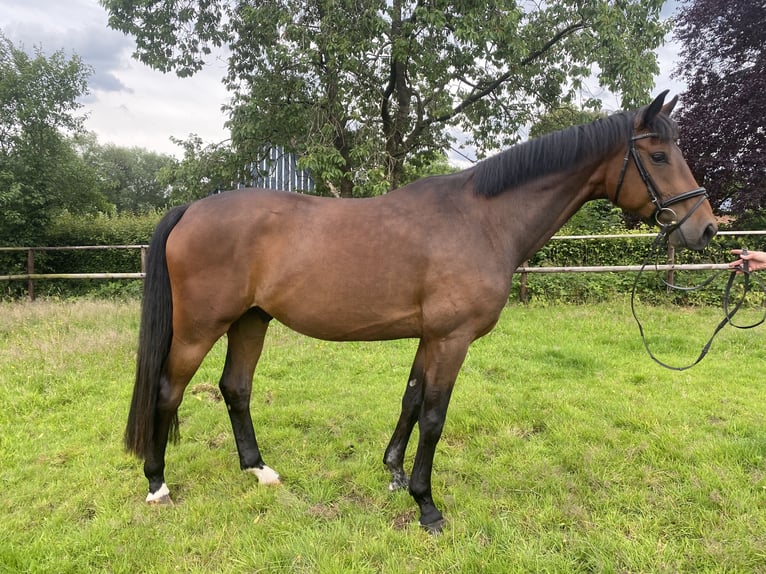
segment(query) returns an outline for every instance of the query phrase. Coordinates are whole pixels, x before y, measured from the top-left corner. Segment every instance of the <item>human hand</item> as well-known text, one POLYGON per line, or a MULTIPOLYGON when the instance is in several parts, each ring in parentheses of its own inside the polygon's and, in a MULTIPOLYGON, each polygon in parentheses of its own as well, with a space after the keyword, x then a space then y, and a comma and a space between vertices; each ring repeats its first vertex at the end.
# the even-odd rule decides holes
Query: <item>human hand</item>
POLYGON ((740 256, 738 260, 729 263, 729 267, 742 273, 744 261, 747 261, 750 272, 766 269, 766 252, 760 251, 748 251, 746 249, 744 254, 742 249, 733 249, 730 253, 740 256))

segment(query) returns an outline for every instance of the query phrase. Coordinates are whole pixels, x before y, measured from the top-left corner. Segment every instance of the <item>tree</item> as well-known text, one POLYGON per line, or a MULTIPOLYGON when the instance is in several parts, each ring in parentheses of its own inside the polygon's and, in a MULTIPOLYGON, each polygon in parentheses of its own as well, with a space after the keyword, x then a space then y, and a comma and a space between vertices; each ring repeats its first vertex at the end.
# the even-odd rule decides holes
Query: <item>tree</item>
POLYGON ((404 177, 406 161, 446 150, 456 129, 472 134, 472 142, 481 150, 492 150, 516 142, 518 129, 530 121, 538 110, 570 101, 596 67, 600 85, 622 95, 623 105, 629 108, 644 102, 658 68, 653 50, 660 45, 668 27, 658 19, 663 0, 567 0, 549 3, 519 3, 509 0, 476 1, 350 0, 265 0, 257 2, 226 0, 144 0, 100 0, 110 14, 110 26, 136 37, 138 59, 158 69, 188 75, 198 71, 213 48, 226 44, 231 53, 226 84, 233 95, 229 123, 235 150, 249 159, 272 143, 296 152, 306 167, 348 196, 353 192, 364 195, 397 186, 404 177))
POLYGON ((11 43, 4 35, 0 34, 0 242, 7 244, 33 243, 42 236, 51 217, 63 210, 81 212, 96 209, 104 203, 96 187, 93 175, 73 150, 66 136, 82 129, 82 116, 77 115, 80 105, 76 99, 87 92, 87 81, 90 71, 76 55, 68 59, 59 51, 47 58, 37 49, 32 57, 11 43))
POLYGON ((227 144, 223 144, 206 146, 199 136, 192 134, 186 140, 172 139, 184 149, 184 156, 182 160, 166 167, 159 174, 159 182, 169 190, 169 202, 176 205, 192 201, 220 191, 234 188, 240 183, 248 183, 252 178, 252 174, 246 174, 246 166, 227 144))
POLYGON ((94 133, 75 138, 75 144, 83 159, 96 173, 100 190, 118 212, 142 213, 166 207, 168 203, 169 188, 160 175, 166 170, 173 168, 177 162, 172 156, 161 154, 137 147, 127 148, 111 144, 103 145, 99 144, 94 133))
POLYGON ((529 131, 529 137, 534 138, 559 130, 566 129, 573 126, 589 123, 601 118, 606 117, 606 113, 602 112, 579 108, 571 104, 567 104, 551 110, 540 116, 532 126, 529 131))
POLYGON ((717 209, 739 215, 766 208, 766 56, 766 5, 763 1, 743 0, 686 0, 677 17, 676 38, 682 43, 681 62, 676 72, 686 80, 688 87, 681 100, 682 104, 678 120, 682 136, 681 145, 691 169, 710 194, 711 201, 717 209))

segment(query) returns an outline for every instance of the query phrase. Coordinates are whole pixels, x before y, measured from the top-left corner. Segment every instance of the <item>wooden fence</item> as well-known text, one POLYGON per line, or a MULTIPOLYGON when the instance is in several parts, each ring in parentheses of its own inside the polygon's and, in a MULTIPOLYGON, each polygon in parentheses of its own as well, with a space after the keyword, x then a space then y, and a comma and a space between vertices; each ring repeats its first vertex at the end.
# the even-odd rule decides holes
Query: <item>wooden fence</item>
MULTIPOLYGON (((143 279, 145 275, 145 263, 148 245, 114 245, 110 246, 71 246, 49 247, 0 247, 0 252, 27 252, 27 272, 23 274, 12 274, 0 275, 0 281, 26 281, 30 301, 35 299, 34 282, 38 280, 76 279, 143 279), (47 251, 102 250, 118 250, 121 249, 133 249, 140 250, 141 257, 140 271, 132 273, 80 273, 52 274, 35 272, 35 253, 47 251)), ((639 272, 642 265, 538 267, 529 266, 525 263, 516 270, 520 281, 520 299, 525 302, 527 278, 529 273, 577 273, 610 272, 639 272)), ((695 271, 728 269, 728 264, 674 264, 674 254, 671 248, 668 253, 667 264, 651 265, 651 270, 667 272, 671 281, 674 271, 690 270, 695 271)), ((551 237, 552 241, 569 240, 651 238, 657 235, 648 234, 580 235, 559 235, 551 237)), ((719 235, 724 236, 766 235, 766 230, 760 231, 736 231, 720 232, 719 235)))
POLYGON ((12 274, 0 275, 0 281, 26 281, 29 299, 34 301, 35 297, 34 281, 38 280, 63 279, 143 279, 145 275, 146 256, 148 252, 148 245, 110 245, 108 246, 70 246, 48 247, 0 247, 0 252, 26 252, 27 268, 25 274, 12 274), (108 250, 140 250, 140 271, 132 273, 69 273, 63 274, 35 273, 35 256, 36 252, 55 251, 85 251, 108 250))

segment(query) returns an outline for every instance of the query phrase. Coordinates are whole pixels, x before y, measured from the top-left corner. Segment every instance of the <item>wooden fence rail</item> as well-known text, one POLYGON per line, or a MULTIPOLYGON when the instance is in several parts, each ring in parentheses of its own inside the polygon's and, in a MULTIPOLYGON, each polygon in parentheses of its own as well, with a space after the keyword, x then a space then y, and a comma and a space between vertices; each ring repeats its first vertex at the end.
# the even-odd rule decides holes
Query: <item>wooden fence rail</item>
MULTIPOLYGON (((143 279, 145 275, 145 263, 149 245, 110 245, 106 246, 68 246, 46 247, 0 247, 0 252, 27 252, 27 272, 22 274, 10 274, 0 275, 0 281, 27 281, 27 287, 30 300, 35 300, 34 284, 36 280, 77 279, 143 279), (118 250, 121 249, 140 249, 141 257, 140 272, 130 273, 78 273, 52 274, 35 272, 35 253, 47 251, 102 250, 118 250)), ((520 298, 525 301, 527 275, 531 273, 592 273, 615 272, 637 272, 641 270, 641 265, 596 266, 530 267, 526 263, 515 270, 520 276, 521 289, 520 298)), ((673 264, 674 256, 671 248, 668 254, 668 264, 646 266, 649 270, 666 272, 671 276, 676 271, 724 270, 728 268, 727 264, 673 264)), ((638 234, 570 235, 555 235, 550 240, 624 239, 631 238, 654 238, 656 234, 638 234)), ((766 235, 766 229, 757 231, 731 231, 719 232, 720 236, 733 236, 766 235)))

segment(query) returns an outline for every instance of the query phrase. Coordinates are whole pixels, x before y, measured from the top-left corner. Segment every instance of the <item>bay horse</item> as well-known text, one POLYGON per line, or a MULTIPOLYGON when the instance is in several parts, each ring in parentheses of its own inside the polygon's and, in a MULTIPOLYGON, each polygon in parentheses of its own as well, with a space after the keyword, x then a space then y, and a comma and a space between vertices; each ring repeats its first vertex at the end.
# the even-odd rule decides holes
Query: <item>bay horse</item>
POLYGON ((226 333, 229 345, 219 386, 228 410, 242 470, 253 473, 261 484, 279 484, 279 474, 264 463, 253 428, 250 410, 252 378, 272 318, 309 337, 335 341, 363 341, 417 338, 419 342, 402 400, 400 416, 382 459, 391 475, 390 489, 407 488, 420 509, 419 523, 430 531, 439 532, 444 518, 432 499, 431 478, 434 453, 441 436, 451 393, 470 344, 492 330, 509 298, 513 271, 536 252, 588 199, 607 198, 626 211, 657 221, 675 247, 702 250, 718 230, 705 190, 697 184, 675 142, 678 130, 669 115, 678 98, 664 104, 666 92, 635 112, 623 112, 520 144, 456 174, 428 177, 381 196, 364 199, 333 199, 269 190, 237 190, 213 196, 170 210, 158 224, 149 247, 141 315, 136 377, 124 441, 126 449, 144 460, 150 503, 171 502, 164 475, 166 444, 177 433, 177 411, 188 383, 215 342, 226 333), (402 465, 414 424, 419 424, 419 439, 409 480, 402 465))

